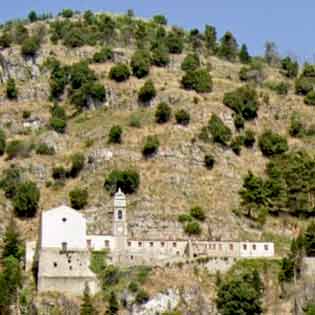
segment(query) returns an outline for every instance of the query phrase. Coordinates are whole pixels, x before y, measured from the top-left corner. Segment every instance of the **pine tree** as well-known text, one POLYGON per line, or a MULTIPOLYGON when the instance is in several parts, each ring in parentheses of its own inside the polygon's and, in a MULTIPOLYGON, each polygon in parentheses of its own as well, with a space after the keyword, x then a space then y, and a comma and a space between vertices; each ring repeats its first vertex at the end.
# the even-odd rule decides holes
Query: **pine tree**
POLYGON ((119 303, 118 303, 116 295, 114 291, 112 291, 110 295, 108 308, 105 314, 106 315, 114 315, 118 314, 119 307, 119 303))
POLYGON ((217 45, 216 40, 217 42, 217 36, 216 29, 214 26, 206 25, 205 27, 205 31, 204 33, 206 45, 207 49, 212 50, 210 51, 215 52, 217 45))
POLYGON ((230 61, 234 61, 237 55, 237 49, 238 45, 236 40, 232 33, 230 32, 226 32, 222 38, 221 40, 221 44, 218 51, 218 55, 221 57, 226 59, 230 61))
POLYGON ((248 50, 246 44, 243 44, 241 47, 241 49, 239 53, 239 57, 241 62, 246 64, 250 62, 251 61, 251 57, 248 52, 248 50))
POLYGON ((86 283, 83 297, 83 301, 80 308, 80 315, 96 315, 97 313, 97 312, 92 303, 91 299, 88 285, 86 283))

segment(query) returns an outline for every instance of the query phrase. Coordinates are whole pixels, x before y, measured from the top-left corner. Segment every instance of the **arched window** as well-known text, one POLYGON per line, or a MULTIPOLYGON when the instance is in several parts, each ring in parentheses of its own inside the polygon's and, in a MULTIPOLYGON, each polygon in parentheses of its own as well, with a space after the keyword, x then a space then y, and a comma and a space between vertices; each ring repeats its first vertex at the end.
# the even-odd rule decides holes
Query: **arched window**
POLYGON ((123 219, 123 215, 122 210, 119 210, 118 213, 118 219, 121 220, 123 219))

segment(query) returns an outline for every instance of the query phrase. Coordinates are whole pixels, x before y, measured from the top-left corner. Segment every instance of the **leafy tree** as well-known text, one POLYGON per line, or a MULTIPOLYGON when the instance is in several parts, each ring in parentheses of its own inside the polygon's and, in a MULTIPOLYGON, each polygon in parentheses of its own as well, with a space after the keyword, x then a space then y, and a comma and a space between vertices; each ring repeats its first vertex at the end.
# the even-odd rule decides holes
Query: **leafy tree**
POLYGON ((6 134, 4 130, 0 128, 0 155, 3 155, 5 153, 6 147, 6 134))
POLYGON ((142 103, 147 103, 151 101, 156 95, 157 92, 156 91, 154 84, 152 80, 146 80, 144 84, 140 89, 138 93, 138 100, 142 103))
POLYGON ((82 303, 80 307, 80 315, 97 315, 97 312, 93 305, 90 295, 89 288, 87 284, 86 284, 83 295, 82 303))
POLYGON ((231 140, 232 133, 229 127, 226 126, 223 122, 216 114, 212 114, 210 121, 209 119, 208 127, 213 139, 213 141, 225 145, 231 140))
POLYGON ((112 194, 113 194, 118 191, 119 187, 124 193, 129 194, 136 192, 140 184, 140 176, 136 170, 130 170, 132 169, 128 170, 114 170, 109 174, 105 180, 104 185, 105 189, 111 193, 112 194))
POLYGON ((0 181, 0 187, 4 192, 6 197, 8 198, 12 198, 15 196, 18 184, 21 182, 22 178, 21 170, 17 167, 15 165, 11 165, 9 168, 4 170, 0 181))
POLYGON ((223 103, 227 106, 233 110, 238 114, 242 115, 244 119, 248 120, 256 118, 259 105, 256 90, 248 86, 243 86, 231 92, 226 92, 224 95, 223 103))
POLYGON ((212 78, 207 69, 200 68, 196 69, 197 70, 187 72, 183 77, 181 82, 183 87, 188 90, 194 90, 198 93, 204 93, 211 92, 213 87, 213 85, 212 78))
POLYGON ((156 122, 162 124, 160 123, 165 123, 169 121, 171 117, 172 112, 171 108, 167 103, 163 102, 157 106, 157 108, 155 114, 155 118, 156 122))
POLYGON ((270 130, 266 130, 259 138, 259 142, 258 143, 261 150, 264 155, 268 157, 286 152, 288 150, 288 146, 287 139, 276 133, 274 133, 270 130))
POLYGON ((289 78, 294 78, 297 76, 299 67, 297 62, 292 60, 290 57, 287 57, 281 60, 281 73, 285 76, 289 78))
POLYGON ((106 315, 117 315, 119 310, 119 304, 116 295, 114 291, 111 291, 108 304, 108 308, 105 314, 106 315))
POLYGON ((31 23, 36 22, 38 19, 37 13, 35 11, 31 11, 28 15, 28 18, 31 23))
POLYGON ((40 44, 38 38, 34 37, 27 37, 23 42, 21 48, 21 52, 24 57, 34 57, 39 49, 40 48, 40 44))
POLYGON ((73 177, 77 177, 82 170, 83 170, 85 163, 85 159, 84 154, 80 153, 76 153, 71 156, 71 167, 69 173, 70 176, 73 177))
POLYGON ((103 47, 100 51, 96 52, 93 56, 93 61, 96 63, 103 63, 105 62, 113 59, 113 52, 111 48, 103 47))
POLYGON ((54 104, 50 111, 51 113, 51 117, 49 121, 49 123, 50 127, 54 129, 56 132, 60 133, 64 133, 66 129, 67 124, 67 120, 66 113, 63 107, 59 106, 58 104, 54 104))
POLYGON ((220 46, 218 50, 218 55, 223 58, 227 59, 229 61, 235 61, 237 55, 237 51, 238 45, 236 40, 231 32, 226 32, 222 38, 221 41, 220 46))
POLYGON ((304 135, 305 131, 302 123, 301 120, 300 114, 297 112, 293 112, 290 118, 289 134, 293 137, 300 137, 304 135))
POLYGON ((189 235, 200 235, 202 231, 201 227, 199 223, 195 221, 191 221, 193 222, 187 222, 184 227, 184 231, 189 235))
POLYGON ((304 234, 304 240, 306 255, 309 257, 315 257, 315 223, 313 220, 308 226, 304 234))
POLYGON ((233 122, 234 120, 234 125, 237 130, 243 129, 245 125, 245 121, 242 115, 238 113, 239 114, 234 115, 233 122))
POLYGON ((282 282, 287 281, 285 282, 291 281, 294 277, 294 267, 295 263, 293 258, 291 257, 283 257, 281 261, 280 267, 280 271, 278 277, 280 282, 282 282))
POLYGON ((78 210, 82 209, 87 205, 88 201, 88 190, 86 189, 76 188, 72 190, 71 190, 69 194, 70 201, 71 205, 71 207, 78 210))
POLYGON ((181 69, 184 71, 193 71, 200 67, 200 60, 198 54, 194 53, 187 54, 181 65, 181 69))
POLYGON ((69 77, 68 68, 61 65, 59 61, 55 60, 52 60, 51 69, 50 82, 49 80, 50 88, 50 92, 51 98, 59 98, 64 92, 64 90, 68 82, 69 77))
POLYGON ((295 93, 298 95, 306 95, 314 89, 314 85, 311 79, 301 76, 295 82, 295 93))
POLYGON ((302 77, 309 78, 315 78, 315 65, 309 64, 310 63, 305 63, 303 69, 302 73, 302 77))
POLYGON ((60 14, 61 16, 65 18, 69 18, 73 17, 74 13, 73 10, 66 8, 67 9, 63 9, 63 10, 60 14))
POLYGON ((261 280, 256 270, 252 272, 247 272, 240 275, 234 275, 233 277, 229 278, 222 282, 218 289, 217 299, 216 303, 219 310, 222 315, 246 315, 244 314, 258 315, 263 313, 262 304, 262 299, 263 285, 261 280))
POLYGON ((181 35, 174 31, 170 32, 169 32, 166 38, 166 44, 168 49, 170 53, 175 54, 181 54, 183 50, 184 46, 184 44, 183 39, 181 35))
POLYGON ((205 213, 203 209, 201 207, 197 206, 192 208, 191 207, 190 213, 191 217, 195 218, 196 220, 203 221, 206 219, 205 213))
POLYGON ((40 196, 40 192, 35 183, 28 181, 18 184, 17 188, 16 193, 13 199, 13 205, 16 212, 19 217, 33 217, 36 213, 38 207, 40 196))
POLYGON ((20 235, 17 229, 16 223, 12 217, 10 221, 10 222, 6 228, 3 238, 2 257, 2 261, 6 258, 11 256, 15 258, 19 261, 24 257, 25 250, 23 241, 21 240, 20 235))
POLYGON ((248 148, 254 147, 253 146, 256 140, 255 138, 255 134, 253 130, 249 129, 246 129, 244 133, 244 145, 248 148))
POLYGON ((272 66, 277 65, 279 62, 279 55, 277 49, 277 45, 273 42, 267 41, 265 44, 265 59, 267 63, 268 64, 272 66))
POLYGON ((183 109, 179 109, 181 110, 176 111, 175 116, 176 122, 181 125, 186 126, 189 124, 190 120, 190 114, 186 111, 183 109))
POLYGON ((8 98, 8 99, 13 100, 13 99, 17 99, 18 93, 18 92, 15 81, 13 78, 11 78, 7 81, 6 86, 6 94, 8 98))
POLYGON ((304 310, 304 314, 307 315, 315 315, 315 304, 313 303, 309 303, 304 310))
POLYGON ((123 133, 121 126, 117 125, 116 125, 110 129, 108 142, 111 143, 121 143, 122 141, 122 131, 123 133))
POLYGON ((151 62, 154 65, 158 67, 163 67, 167 66, 170 62, 170 59, 168 49, 162 44, 161 44, 156 47, 152 49, 151 62))
POLYGON ((315 91, 313 90, 312 90, 308 92, 304 98, 304 103, 308 105, 315 106, 315 91))
POLYGON ((148 75, 150 70, 151 59, 150 55, 147 51, 143 50, 137 50, 133 55, 131 59, 131 63, 130 63, 133 74, 135 76, 140 79, 148 75))
POLYGON ((205 167, 210 170, 212 169, 215 163, 215 160, 213 156, 214 155, 208 154, 206 156, 205 154, 204 161, 205 167))
POLYGON ((241 47, 239 54, 239 56, 241 63, 247 64, 251 61, 251 57, 248 52, 248 50, 246 44, 243 44, 241 47))
POLYGON ((216 28, 213 26, 207 25, 206 24, 204 33, 206 48, 213 52, 215 52, 217 48, 217 35, 216 28))
POLYGON ((142 152, 142 153, 145 157, 149 157, 153 155, 158 151, 160 144, 158 137, 155 135, 153 136, 148 136, 145 138, 144 145, 142 152))
POLYGON ((129 68, 126 64, 120 63, 118 64, 113 66, 110 71, 109 75, 110 79, 114 80, 117 82, 122 82, 128 80, 130 76, 130 72, 129 68))
POLYGON ((167 25, 167 18, 163 15, 155 15, 153 18, 153 20, 156 24, 163 25, 167 25))
POLYGON ((4 49, 10 47, 13 41, 13 39, 11 35, 12 34, 7 31, 4 31, 0 37, 0 47, 4 49))

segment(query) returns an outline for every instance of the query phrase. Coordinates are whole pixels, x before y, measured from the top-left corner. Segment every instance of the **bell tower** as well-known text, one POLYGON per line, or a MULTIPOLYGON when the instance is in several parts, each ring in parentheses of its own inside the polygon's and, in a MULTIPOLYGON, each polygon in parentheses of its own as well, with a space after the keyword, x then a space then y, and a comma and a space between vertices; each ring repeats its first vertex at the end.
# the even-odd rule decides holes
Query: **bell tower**
POLYGON ((127 242, 128 232, 127 227, 126 204, 126 199, 125 194, 121 191, 120 187, 119 189, 114 196, 114 204, 113 227, 113 235, 115 238, 116 242, 116 250, 121 252, 125 250, 127 242))

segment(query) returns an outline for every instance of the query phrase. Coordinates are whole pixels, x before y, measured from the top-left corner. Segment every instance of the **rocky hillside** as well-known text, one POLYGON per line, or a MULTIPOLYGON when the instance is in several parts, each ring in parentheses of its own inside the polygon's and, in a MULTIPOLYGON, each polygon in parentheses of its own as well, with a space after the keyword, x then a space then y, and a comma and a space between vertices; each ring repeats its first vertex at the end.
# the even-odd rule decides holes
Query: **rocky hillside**
MULTIPOLYGON (((63 203, 71 205, 69 193, 77 188, 88 191, 88 197, 81 210, 89 219, 89 231, 95 234, 108 233, 111 227, 112 194, 103 184, 113 170, 135 170, 139 175, 139 185, 128 197, 128 216, 130 233, 135 237, 188 238, 178 216, 189 212, 192 207, 199 206, 204 210, 205 220, 200 223, 201 232, 191 236, 202 239, 231 240, 272 240, 276 242, 277 256, 287 252, 289 241, 304 226, 306 219, 280 212, 275 215, 267 215, 262 222, 243 215, 240 193, 245 176, 251 171, 258 176, 266 177, 265 169, 270 157, 262 152, 258 139, 268 128, 286 139, 290 150, 306 150, 311 156, 314 152, 314 132, 315 118, 313 114, 314 95, 301 96, 308 89, 303 85, 301 94, 294 80, 300 74, 300 81, 313 75, 301 72, 292 74, 287 67, 294 67, 294 62, 289 58, 286 63, 270 51, 265 58, 249 56, 243 45, 241 50, 232 34, 227 32, 219 42, 214 28, 207 26, 205 32, 196 30, 189 31, 167 25, 161 15, 146 21, 130 15, 118 16, 102 13, 96 15, 89 13, 72 15, 65 13, 55 18, 43 17, 20 22, 11 22, 2 26, 0 33, 0 125, 5 135, 6 146, 0 159, 0 171, 2 182, 8 169, 14 166, 19 170, 19 181, 33 181, 40 191, 39 203, 35 209, 16 205, 15 198, 9 198, 5 188, 0 194, 1 228, 2 234, 13 213, 25 239, 37 239, 40 212, 63 203), (224 102, 225 95, 241 87, 254 91, 257 110, 251 117, 224 102), (217 117, 232 132, 226 141, 217 141, 209 123, 210 118, 217 117), (143 149, 147 136, 157 136, 159 146, 146 157, 143 149), (299 123, 307 132, 299 137, 290 132, 293 115, 298 115, 299 123), (147 82, 153 83, 155 91, 145 103, 138 93, 147 82), (82 167, 72 177, 73 155, 79 153, 85 157, 82 167), (253 145, 244 145, 243 138, 245 130, 252 130, 256 140, 253 145), (112 126, 119 126, 123 132, 117 141, 110 137, 112 126), (170 114, 161 119, 157 112, 160 103, 165 103, 170 114), (183 123, 177 116, 182 109, 191 117, 183 123), (205 157, 215 162, 207 165, 205 157), (112 71, 115 65, 121 68, 112 71)), ((163 280, 172 278, 175 272, 169 271, 156 271, 151 281, 159 288, 147 286, 156 292, 169 287, 163 280)), ((197 274, 186 283, 193 283, 191 290, 198 290, 205 277, 197 274)), ((213 295, 212 281, 201 295, 206 293, 206 300, 213 295)), ((170 292, 179 299, 190 294, 189 290, 181 293, 170 292)), ((195 314, 210 314, 209 308, 205 310, 195 314)), ((173 279, 180 286, 182 279, 173 279)))

